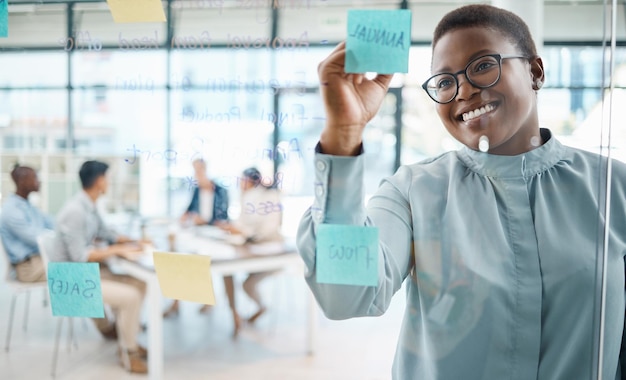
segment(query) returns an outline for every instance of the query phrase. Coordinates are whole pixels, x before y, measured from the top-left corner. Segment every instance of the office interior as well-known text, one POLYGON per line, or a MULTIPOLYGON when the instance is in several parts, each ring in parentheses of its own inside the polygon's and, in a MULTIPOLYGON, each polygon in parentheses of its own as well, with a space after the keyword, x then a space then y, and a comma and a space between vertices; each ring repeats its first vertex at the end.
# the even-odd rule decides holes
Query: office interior
MULTIPOLYGON (((463 4, 488 3, 515 11, 530 25, 546 69, 546 83, 539 93, 539 121, 565 144, 626 161, 626 1, 504 0, 483 1, 374 0, 163 0, 166 23, 115 23, 106 2, 98 0, 9 0, 9 37, 0 39, 0 202, 15 190, 9 174, 16 163, 35 167, 42 184, 40 192, 32 195, 31 201, 52 217, 80 187, 77 172, 83 161, 94 158, 110 164, 110 187, 98 207, 113 225, 138 237, 140 225, 153 222, 152 239, 166 239, 167 229, 160 221, 176 221, 189 202, 194 184, 192 162, 198 158, 206 159, 209 176, 228 189, 231 202, 228 215, 240 214, 238 179, 243 169, 256 165, 267 184, 274 184, 283 194, 283 235, 295 238, 299 219, 312 202, 314 191, 314 150, 325 121, 320 99, 317 66, 347 34, 347 11, 351 9, 408 9, 413 11, 408 73, 396 74, 379 113, 366 128, 364 137, 366 194, 371 195, 384 177, 394 174, 396 168, 461 147, 442 127, 432 102, 420 86, 430 74, 431 37, 435 24, 447 12, 463 4)), ((210 315, 199 315, 194 304, 183 303, 179 318, 163 321, 164 351, 161 374, 149 373, 148 378, 179 379, 389 379, 404 301, 402 291, 397 294, 389 311, 382 317, 330 322, 318 311, 313 337, 307 337, 307 288, 302 273, 294 270, 265 282, 262 290, 270 300, 271 312, 255 329, 246 329, 236 341, 230 335, 230 319, 222 287, 216 285, 217 304, 210 315), (310 338, 316 343, 313 353, 306 347, 310 338)), ((44 290, 19 299, 10 351, 0 354, 0 377, 10 379, 49 378, 56 322, 45 302, 44 290), (28 312, 27 330, 21 325, 28 312)), ((135 379, 114 361, 115 344, 103 341, 88 322, 75 321, 73 338, 62 338, 57 379, 135 379)), ((0 338, 7 332, 11 291, 0 284, 0 338)))

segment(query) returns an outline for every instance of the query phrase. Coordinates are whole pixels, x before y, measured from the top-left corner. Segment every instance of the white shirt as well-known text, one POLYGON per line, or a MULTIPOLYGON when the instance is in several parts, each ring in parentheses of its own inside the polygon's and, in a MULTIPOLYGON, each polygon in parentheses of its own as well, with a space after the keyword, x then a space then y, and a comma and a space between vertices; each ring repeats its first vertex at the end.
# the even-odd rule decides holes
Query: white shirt
POLYGON ((206 221, 211 221, 213 216, 214 198, 214 191, 207 189, 199 189, 199 214, 202 219, 206 221))
POLYGON ((241 212, 240 216, 234 224, 242 233, 247 238, 256 242, 276 240, 281 238, 282 206, 280 192, 275 189, 267 189, 260 186, 245 191, 242 195, 241 212))

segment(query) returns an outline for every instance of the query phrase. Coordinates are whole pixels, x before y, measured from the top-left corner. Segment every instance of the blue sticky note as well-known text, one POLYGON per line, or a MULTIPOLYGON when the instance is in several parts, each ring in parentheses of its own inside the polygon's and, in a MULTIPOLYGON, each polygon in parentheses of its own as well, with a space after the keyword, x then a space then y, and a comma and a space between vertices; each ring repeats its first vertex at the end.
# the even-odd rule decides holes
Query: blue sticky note
POLYGON ((50 262, 48 266, 48 288, 53 316, 87 317, 104 318, 104 310, 101 287, 100 274, 98 263, 80 263, 58 262, 50 262))
POLYGON ((408 63, 411 38, 411 10, 348 10, 348 34, 346 45, 345 73, 357 73, 374 72, 383 74, 402 73, 408 73, 408 63))
POLYGON ((316 279, 318 283, 370 286, 378 286, 378 229, 373 227, 367 227, 347 225, 320 224, 317 229, 316 262, 316 279))
POLYGON ((8 37, 8 0, 0 0, 0 37, 8 37))

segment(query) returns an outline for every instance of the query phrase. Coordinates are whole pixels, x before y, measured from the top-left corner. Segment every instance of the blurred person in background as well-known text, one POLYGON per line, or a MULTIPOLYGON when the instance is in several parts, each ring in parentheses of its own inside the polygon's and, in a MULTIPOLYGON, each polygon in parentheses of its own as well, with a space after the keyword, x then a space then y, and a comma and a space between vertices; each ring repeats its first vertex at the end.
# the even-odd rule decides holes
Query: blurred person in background
MULTIPOLYGON (((185 212, 180 219, 182 225, 217 225, 221 223, 226 223, 228 219, 228 213, 229 201, 227 189, 221 186, 208 177, 206 161, 202 159, 197 159, 192 162, 195 180, 192 198, 185 212)), ((174 300, 170 307, 164 312, 164 317, 169 317, 179 313, 179 300, 174 300)), ((210 305, 203 305, 199 310, 202 314, 210 309, 210 305)), ((174 242, 170 241, 170 250, 174 250, 173 243, 174 242)))
POLYGON ((193 165, 196 183, 195 184, 191 201, 185 212, 180 219, 182 223, 190 221, 195 225, 215 225, 228 220, 228 209, 229 203, 227 190, 208 177, 206 163, 203 159, 198 159, 193 161, 193 165))
MULTIPOLYGON (((241 193, 241 212, 239 217, 231 223, 219 225, 231 234, 240 236, 245 244, 284 241, 281 233, 282 221, 282 205, 280 192, 272 186, 266 186, 261 183, 263 177, 257 168, 252 167, 243 171, 243 174, 239 181, 241 193)), ((274 273, 274 271, 263 271, 249 274, 242 286, 246 294, 253 300, 258 310, 245 320, 251 325, 266 311, 266 307, 258 291, 258 284, 265 278, 274 273)), ((229 301, 229 305, 232 311, 234 326, 234 337, 237 337, 242 324, 241 318, 236 307, 233 276, 224 276, 224 282, 229 301)))
POLYGON ((138 344, 137 338, 140 328, 141 310, 146 288, 144 282, 130 276, 113 273, 106 263, 109 258, 116 256, 127 257, 142 252, 143 248, 139 243, 119 234, 105 224, 96 206, 96 201, 108 190, 108 180, 106 175, 108 168, 107 163, 96 161, 87 161, 82 164, 79 173, 82 189, 74 197, 67 201, 57 215, 55 248, 50 254, 50 261, 75 262, 96 262, 100 264, 101 287, 104 304, 110 306, 115 314, 115 320, 111 320, 107 317, 93 319, 102 335, 109 339, 117 339, 119 333, 119 346, 118 355, 121 363, 130 373, 147 373, 148 369, 146 361, 148 353, 146 349, 138 344))
POLYGON ((0 219, 0 235, 4 248, 15 271, 16 277, 21 282, 37 282, 46 280, 45 269, 39 251, 37 243, 37 236, 46 229, 53 229, 52 219, 29 202, 28 196, 33 192, 39 192, 40 184, 36 171, 31 167, 16 165, 10 175, 16 186, 16 194, 11 194, 3 204, 0 219))

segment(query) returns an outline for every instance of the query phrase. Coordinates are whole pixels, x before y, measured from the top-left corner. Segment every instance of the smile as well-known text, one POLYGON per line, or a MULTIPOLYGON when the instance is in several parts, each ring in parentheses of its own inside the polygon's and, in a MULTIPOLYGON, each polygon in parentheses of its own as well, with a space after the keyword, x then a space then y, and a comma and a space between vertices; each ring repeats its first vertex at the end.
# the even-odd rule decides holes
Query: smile
POLYGON ((488 104, 480 108, 462 114, 462 117, 463 121, 468 121, 481 116, 489 112, 493 111, 496 107, 491 104, 488 104))

